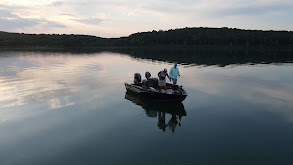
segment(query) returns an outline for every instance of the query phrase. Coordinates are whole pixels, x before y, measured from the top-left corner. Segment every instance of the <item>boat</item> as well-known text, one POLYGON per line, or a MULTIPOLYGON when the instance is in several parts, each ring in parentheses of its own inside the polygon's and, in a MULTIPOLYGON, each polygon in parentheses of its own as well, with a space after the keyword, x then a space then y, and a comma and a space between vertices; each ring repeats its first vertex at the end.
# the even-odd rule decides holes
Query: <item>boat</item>
POLYGON ((135 73, 134 76, 134 83, 130 84, 129 83, 125 83, 125 87, 127 91, 128 92, 132 93, 140 97, 142 97, 156 101, 164 101, 177 102, 181 102, 187 97, 187 93, 183 88, 183 86, 173 85, 169 83, 166 83, 166 90, 162 89, 163 90, 159 90, 158 83, 158 79, 156 78, 151 78, 151 74, 148 72, 145 73, 146 77, 146 80, 141 81, 141 76, 139 73, 135 73))

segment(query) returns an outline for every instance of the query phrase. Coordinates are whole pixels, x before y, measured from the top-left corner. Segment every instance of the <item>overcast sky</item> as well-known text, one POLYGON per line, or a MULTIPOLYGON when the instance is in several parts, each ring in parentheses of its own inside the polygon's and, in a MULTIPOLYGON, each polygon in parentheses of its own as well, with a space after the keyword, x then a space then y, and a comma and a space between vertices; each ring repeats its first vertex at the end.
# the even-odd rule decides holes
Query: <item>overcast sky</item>
POLYGON ((159 30, 164 30, 188 27, 226 27, 246 29, 273 30, 286 30, 293 31, 293 0, 59 0, 0 0, 0 31, 31 33, 80 34, 86 34, 104 37, 116 37, 127 36, 133 33, 146 31, 159 30))

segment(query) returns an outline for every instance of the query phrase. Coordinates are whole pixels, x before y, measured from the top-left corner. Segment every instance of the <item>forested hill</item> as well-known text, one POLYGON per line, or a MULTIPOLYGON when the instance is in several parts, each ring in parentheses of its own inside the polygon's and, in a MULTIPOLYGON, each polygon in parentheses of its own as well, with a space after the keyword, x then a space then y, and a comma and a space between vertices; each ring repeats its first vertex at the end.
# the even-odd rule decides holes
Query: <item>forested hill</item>
POLYGON ((106 46, 107 42, 108 39, 93 36, 83 35, 69 35, 61 34, 63 35, 55 34, 24 34, 14 33, 0 32, 0 46, 17 46, 15 47, 22 46, 32 46, 53 47, 85 47, 83 46, 91 47, 102 46, 106 46))
POLYGON ((156 31, 136 33, 127 37, 115 38, 104 38, 86 35, 45 34, 25 34, 0 32, 0 46, 4 47, 7 46, 33 46, 56 47, 110 47, 147 46, 185 46, 189 47, 198 46, 234 46, 257 47, 286 47, 293 48, 293 31, 272 31, 250 30, 246 30, 226 28, 184 28, 182 29, 177 29, 165 31, 156 31))

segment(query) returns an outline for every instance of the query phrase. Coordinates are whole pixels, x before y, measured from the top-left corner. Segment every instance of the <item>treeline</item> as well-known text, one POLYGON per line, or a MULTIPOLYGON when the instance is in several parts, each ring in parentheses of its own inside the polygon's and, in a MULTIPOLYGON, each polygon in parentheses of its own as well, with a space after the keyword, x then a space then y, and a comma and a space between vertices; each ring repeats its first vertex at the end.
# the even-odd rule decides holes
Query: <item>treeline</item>
POLYGON ((185 28, 183 29, 179 29, 164 31, 157 31, 138 33, 131 35, 127 38, 131 45, 150 45, 154 44, 165 45, 173 45, 196 46, 198 45, 203 46, 255 46, 259 47, 263 46, 267 47, 282 46, 293 46, 293 32, 283 31, 270 31, 250 30, 246 30, 226 28, 185 28))
POLYGON ((52 47, 83 47, 85 46, 90 47, 103 46, 107 46, 107 41, 108 39, 92 36, 86 35, 72 35, 74 34, 69 35, 61 34, 63 35, 55 34, 32 34, 14 33, 0 32, 0 46, 14 46, 18 47, 25 46, 31 46, 52 47))
POLYGON ((272 31, 250 30, 246 30, 226 28, 185 28, 181 29, 174 29, 166 31, 156 31, 136 33, 127 37, 113 38, 104 38, 86 35, 44 34, 27 34, 0 32, 0 46, 30 46, 53 47, 129 47, 152 46, 182 46, 186 47, 207 46, 220 46, 253 47, 263 47, 278 48, 280 47, 293 48, 293 32, 289 31, 272 31))

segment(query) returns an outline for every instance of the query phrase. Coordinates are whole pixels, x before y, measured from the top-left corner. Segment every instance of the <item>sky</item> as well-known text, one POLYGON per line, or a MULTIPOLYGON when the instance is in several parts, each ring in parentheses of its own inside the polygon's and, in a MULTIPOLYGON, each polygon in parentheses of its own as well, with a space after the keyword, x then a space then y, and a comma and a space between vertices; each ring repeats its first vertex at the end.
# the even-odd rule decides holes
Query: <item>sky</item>
POLYGON ((0 31, 40 34, 40 33, 51 34, 83 34, 109 38, 127 36, 133 33, 156 30, 165 30, 188 27, 223 27, 258 30, 284 30, 293 31, 293 22, 291 17, 293 16, 293 0, 0 0, 0 31))

